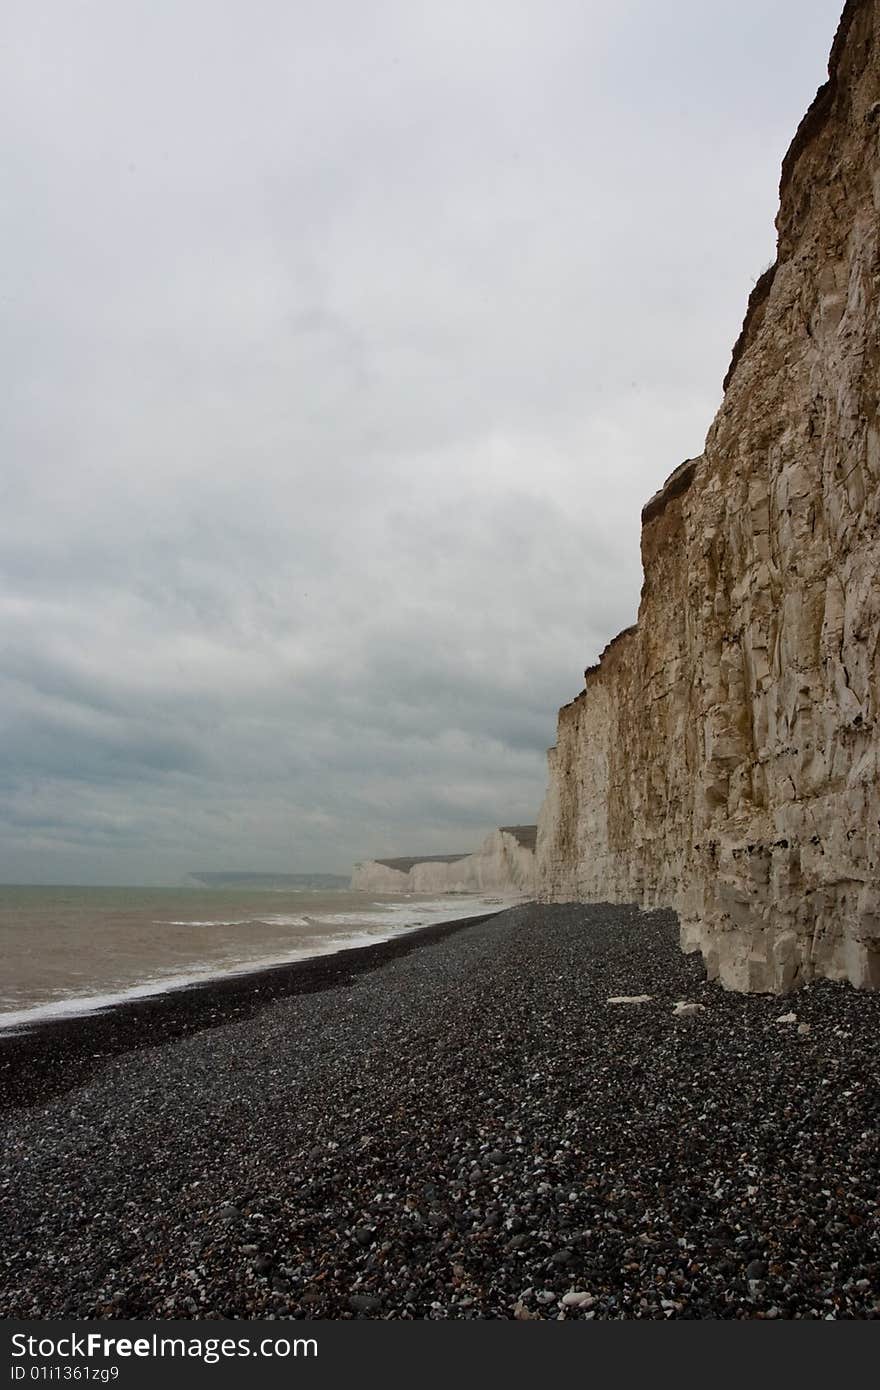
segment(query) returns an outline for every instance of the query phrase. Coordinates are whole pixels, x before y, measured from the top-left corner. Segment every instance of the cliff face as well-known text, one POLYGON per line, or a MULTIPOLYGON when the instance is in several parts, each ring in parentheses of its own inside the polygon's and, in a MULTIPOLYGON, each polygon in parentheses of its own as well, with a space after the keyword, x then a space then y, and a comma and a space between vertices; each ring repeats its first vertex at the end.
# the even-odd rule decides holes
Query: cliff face
POLYGON ((350 884, 351 890, 362 891, 380 894, 411 891, 408 887, 408 874, 379 861, 363 861, 354 865, 350 884))
POLYGON ((535 827, 502 827, 489 835, 474 854, 456 857, 446 856, 424 859, 369 861, 356 865, 351 882, 352 888, 378 893, 399 892, 435 893, 464 892, 495 892, 533 896, 536 887, 535 827))
POLYGON ((880 805, 877 720, 880 701, 880 381, 878 219, 880 192, 880 0, 849 0, 832 51, 828 79, 799 129, 783 165, 776 263, 756 285, 725 384, 727 390, 700 457, 681 466, 643 512, 642 556, 645 576, 637 625, 614 640, 586 678, 584 691, 560 712, 557 745, 550 753, 550 785, 539 822, 538 855, 541 895, 557 899, 633 901, 678 909, 685 949, 702 949, 710 973, 734 989, 782 990, 820 975, 847 978, 859 986, 880 986, 880 805))

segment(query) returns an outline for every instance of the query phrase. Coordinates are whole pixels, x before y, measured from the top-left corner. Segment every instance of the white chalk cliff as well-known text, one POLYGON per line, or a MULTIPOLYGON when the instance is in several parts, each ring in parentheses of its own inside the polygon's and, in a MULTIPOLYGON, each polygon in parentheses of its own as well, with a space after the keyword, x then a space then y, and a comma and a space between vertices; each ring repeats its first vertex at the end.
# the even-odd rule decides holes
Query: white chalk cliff
POLYGON ((418 893, 487 892, 533 896, 535 891, 535 826, 500 827, 488 835, 476 852, 470 854, 403 858, 367 861, 355 865, 351 881, 352 889, 377 893, 414 892, 418 893))
POLYGON ((755 286, 725 385, 725 396, 700 457, 681 465, 643 512, 643 588, 637 624, 611 642, 575 700, 561 710, 538 836, 539 888, 546 898, 670 905, 679 912, 683 946, 703 952, 710 974, 732 989, 780 991, 820 975, 880 986, 880 790, 878 786, 878 715, 880 711, 880 416, 878 412, 880 280, 880 0, 848 0, 835 38, 827 81, 797 131, 782 168, 777 261, 755 286))

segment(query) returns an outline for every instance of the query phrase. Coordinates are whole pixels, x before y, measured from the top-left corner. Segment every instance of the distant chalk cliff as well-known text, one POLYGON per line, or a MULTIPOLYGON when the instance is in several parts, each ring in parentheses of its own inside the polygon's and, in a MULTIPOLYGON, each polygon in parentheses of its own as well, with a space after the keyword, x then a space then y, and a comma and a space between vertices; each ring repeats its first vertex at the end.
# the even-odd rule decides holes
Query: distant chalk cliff
POLYGON ((629 901, 677 908, 685 947, 702 951, 711 974, 733 989, 780 991, 820 975, 880 986, 880 785, 878 781, 880 694, 880 256, 880 0, 848 0, 833 47, 828 75, 782 163, 776 263, 756 283, 728 374, 723 401, 700 456, 680 466, 643 512, 644 583, 637 624, 611 642, 575 700, 561 710, 538 837, 539 888, 548 899, 629 901))
POLYGON ((534 896, 536 880, 535 846, 537 826, 511 826, 497 829, 489 834, 476 852, 451 855, 400 858, 366 861, 355 865, 351 881, 351 888, 378 893, 401 892, 436 893, 489 891, 534 896))

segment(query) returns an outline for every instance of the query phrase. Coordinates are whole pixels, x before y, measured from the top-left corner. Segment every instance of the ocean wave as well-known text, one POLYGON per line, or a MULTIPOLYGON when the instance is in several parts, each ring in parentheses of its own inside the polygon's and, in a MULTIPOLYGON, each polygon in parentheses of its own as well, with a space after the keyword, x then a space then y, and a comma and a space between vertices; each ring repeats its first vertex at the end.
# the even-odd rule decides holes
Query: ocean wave
POLYGON ((323 919, 318 916, 312 919, 303 916, 283 914, 272 914, 252 920, 271 926, 309 926, 321 923, 323 919))
POLYGON ((243 919, 182 920, 154 919, 153 925, 187 927, 225 927, 258 925, 303 927, 312 925, 309 919, 303 916, 284 914, 268 914, 270 915, 254 916, 243 919))
POLYGON ((180 920, 154 919, 153 924, 163 926, 167 925, 183 927, 219 927, 247 925, 259 920, 255 918, 241 919, 195 920, 180 920))

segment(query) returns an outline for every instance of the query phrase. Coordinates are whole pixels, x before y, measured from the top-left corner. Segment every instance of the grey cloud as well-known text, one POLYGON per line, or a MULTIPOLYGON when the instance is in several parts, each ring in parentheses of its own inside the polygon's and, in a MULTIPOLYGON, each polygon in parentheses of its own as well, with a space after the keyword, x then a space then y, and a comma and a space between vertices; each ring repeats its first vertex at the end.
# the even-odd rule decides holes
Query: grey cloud
POLYGON ((412 6, 407 0, 302 4, 153 0, 8 7, 0 90, 5 187, 2 366, 8 407, 0 427, 0 730, 0 878, 162 881, 199 868, 343 869, 364 854, 466 848, 495 823, 536 816, 557 706, 577 693, 584 667, 634 614, 639 597, 639 507, 677 463, 700 450, 752 281, 770 256, 779 158, 820 80, 839 0, 743 0, 741 6, 518 0, 412 6))

